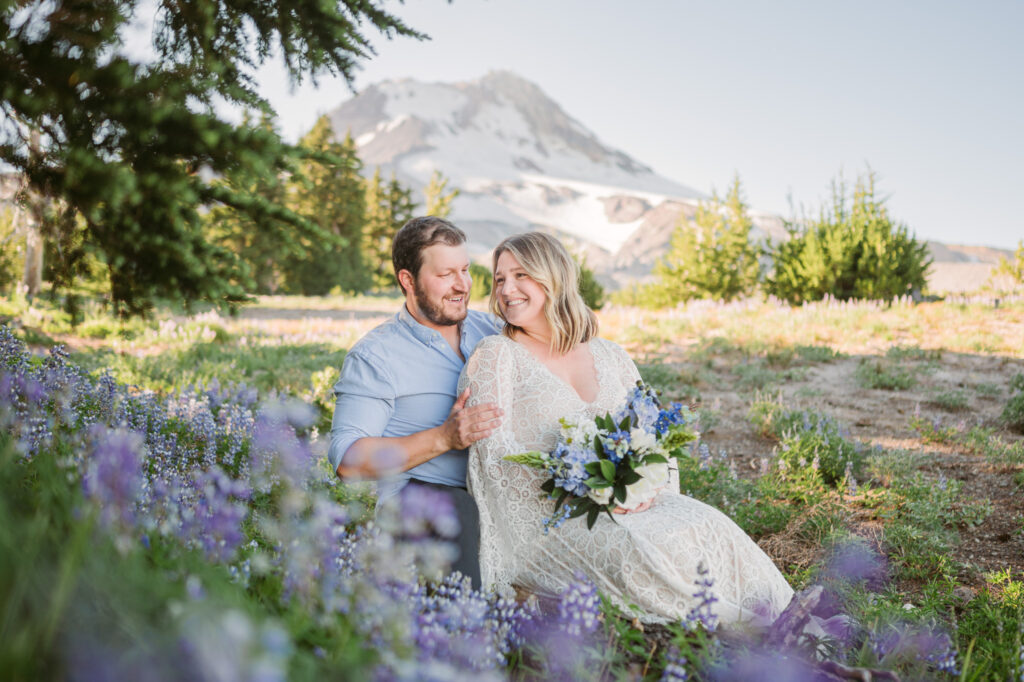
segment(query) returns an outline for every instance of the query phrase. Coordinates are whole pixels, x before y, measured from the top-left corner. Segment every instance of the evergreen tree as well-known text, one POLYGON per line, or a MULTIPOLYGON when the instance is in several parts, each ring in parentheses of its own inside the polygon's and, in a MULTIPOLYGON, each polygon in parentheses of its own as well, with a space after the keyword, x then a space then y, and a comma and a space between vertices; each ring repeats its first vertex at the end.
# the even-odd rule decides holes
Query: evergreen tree
POLYGON ((1015 285, 1020 285, 1024 284, 1024 240, 1020 240, 1012 261, 1004 257, 1001 257, 997 266, 993 271, 993 276, 1006 278, 1015 285))
POLYGON ((673 305, 679 302, 699 298, 707 298, 727 301, 751 294, 757 285, 760 272, 761 247, 751 242, 752 223, 747 206, 743 199, 740 181, 737 175, 723 201, 715 192, 710 202, 702 202, 697 209, 693 226, 683 214, 671 237, 669 250, 655 268, 656 281, 647 293, 655 305, 673 305))
POLYGON ((588 265, 585 256, 575 258, 579 266, 579 279, 578 288, 583 299, 587 306, 594 310, 600 310, 606 301, 605 290, 596 277, 593 271, 588 265))
MULTIPOLYGON (((283 264, 289 260, 305 260, 309 243, 331 238, 314 222, 301 220, 286 206, 287 190, 282 173, 267 173, 260 169, 239 166, 214 181, 216 185, 235 195, 251 197, 266 208, 261 211, 225 204, 216 205, 204 216, 207 238, 210 243, 227 249, 238 258, 242 266, 238 281, 245 291, 267 294, 281 293, 284 282, 283 264)), ((258 125, 252 127, 269 134, 276 134, 273 122, 268 115, 263 115, 258 125)), ((243 125, 252 125, 247 117, 243 125)))
POLYGON ((305 242, 305 254, 288 259, 284 265, 286 290, 307 295, 323 295, 335 287, 347 292, 362 292, 370 286, 370 274, 364 260, 361 242, 365 210, 365 191, 360 173, 361 165, 353 139, 348 133, 342 143, 336 142, 329 119, 323 115, 300 143, 308 156, 300 162, 290 182, 289 205, 297 213, 319 226, 325 236, 305 242))
POLYGON ((470 275, 472 279, 472 285, 470 295, 471 300, 483 301, 487 300, 491 293, 493 286, 493 276, 489 267, 476 263, 471 263, 469 267, 470 275))
POLYGON ((364 254, 369 266, 374 283, 379 289, 397 286, 391 262, 391 242, 398 229, 414 216, 416 206, 411 197, 412 191, 400 183, 393 172, 390 181, 384 184, 378 167, 366 186, 366 216, 363 234, 364 254))
POLYGON ((0 161, 22 173, 32 191, 71 210, 85 222, 83 247, 101 255, 109 273, 111 295, 117 310, 126 314, 145 312, 157 299, 202 300, 231 304, 244 299, 245 272, 239 259, 227 249, 210 244, 204 237, 201 212, 220 204, 255 215, 277 214, 298 226, 302 219, 216 178, 235 174, 270 177, 284 170, 289 149, 276 134, 226 121, 218 113, 218 102, 267 113, 269 106, 253 88, 253 72, 271 54, 280 54, 293 81, 332 73, 350 81, 358 61, 374 53, 364 29, 369 26, 388 35, 420 36, 374 3, 358 1, 312 3, 301 0, 249 3, 216 0, 185 6, 161 0, 149 8, 154 12, 154 57, 144 62, 125 46, 124 35, 139 18, 136 1, 29 0, 0 3, 0 105, 5 121, 0 128, 0 161), (28 143, 35 133, 41 135, 38 149, 28 143))
POLYGON ((457 188, 445 194, 449 179, 444 177, 439 170, 435 170, 429 182, 424 191, 426 210, 425 214, 446 219, 450 216, 453 202, 460 192, 457 188))
POLYGON ((858 299, 887 300, 925 288, 927 270, 931 260, 925 243, 916 241, 905 225, 894 222, 888 213, 884 200, 876 196, 874 172, 858 178, 850 198, 842 179, 832 183, 832 205, 821 208, 818 217, 802 229, 791 226, 789 239, 776 246, 772 254, 774 272, 766 279, 765 288, 769 293, 795 304, 818 300, 830 295, 841 300, 858 299))

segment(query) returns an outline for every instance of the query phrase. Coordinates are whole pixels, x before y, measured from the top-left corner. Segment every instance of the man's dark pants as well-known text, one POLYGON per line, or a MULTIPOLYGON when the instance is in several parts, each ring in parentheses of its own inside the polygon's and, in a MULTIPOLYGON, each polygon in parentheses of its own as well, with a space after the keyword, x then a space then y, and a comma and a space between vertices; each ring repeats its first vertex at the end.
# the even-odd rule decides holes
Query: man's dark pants
POLYGON ((450 495, 458 518, 460 529, 456 542, 459 554, 451 568, 471 578, 473 587, 477 589, 481 588, 481 580, 479 562, 479 518, 476 503, 466 489, 426 482, 416 479, 411 479, 407 485, 428 487, 445 492, 450 495))

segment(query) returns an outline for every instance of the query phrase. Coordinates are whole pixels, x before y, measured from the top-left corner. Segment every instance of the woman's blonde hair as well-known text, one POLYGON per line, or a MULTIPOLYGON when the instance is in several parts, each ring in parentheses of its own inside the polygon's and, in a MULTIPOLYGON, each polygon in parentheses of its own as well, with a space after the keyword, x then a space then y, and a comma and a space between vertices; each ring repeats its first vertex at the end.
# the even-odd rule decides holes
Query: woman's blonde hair
MULTIPOLYGON (((595 314, 588 308, 579 292, 579 266, 560 242, 549 235, 539 232, 530 232, 505 238, 494 250, 492 272, 496 272, 498 260, 501 254, 507 251, 517 260, 527 275, 543 289, 546 295, 543 312, 552 330, 551 350, 564 355, 578 344, 586 342, 597 335, 598 323, 595 314)), ((511 339, 523 329, 509 323, 505 318, 498 304, 498 286, 492 286, 489 307, 491 312, 505 321, 503 334, 511 339)))

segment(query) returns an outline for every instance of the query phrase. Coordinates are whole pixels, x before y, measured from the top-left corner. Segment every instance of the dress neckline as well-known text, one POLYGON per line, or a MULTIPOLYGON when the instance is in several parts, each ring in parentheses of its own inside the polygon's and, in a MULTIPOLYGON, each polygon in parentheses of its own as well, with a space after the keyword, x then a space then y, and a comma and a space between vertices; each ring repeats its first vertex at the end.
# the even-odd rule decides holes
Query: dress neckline
POLYGON ((597 385, 597 390, 593 399, 588 401, 581 395, 571 383, 556 374, 527 348, 522 344, 508 337, 503 337, 512 344, 517 347, 546 372, 557 381, 570 390, 580 402, 589 407, 596 404, 601 395, 602 386, 600 366, 595 353, 593 339, 586 343, 591 359, 595 381, 597 385))

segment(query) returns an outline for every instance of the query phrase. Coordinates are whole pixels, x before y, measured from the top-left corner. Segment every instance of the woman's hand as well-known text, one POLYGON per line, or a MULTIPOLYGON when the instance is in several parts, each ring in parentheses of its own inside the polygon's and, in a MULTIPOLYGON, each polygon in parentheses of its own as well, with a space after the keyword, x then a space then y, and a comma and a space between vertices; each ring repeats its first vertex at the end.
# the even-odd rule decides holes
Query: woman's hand
POLYGON ((633 509, 628 509, 618 506, 611 511, 616 514, 621 514, 636 513, 644 511, 648 509, 652 506, 653 500, 649 500, 639 505, 633 509))

